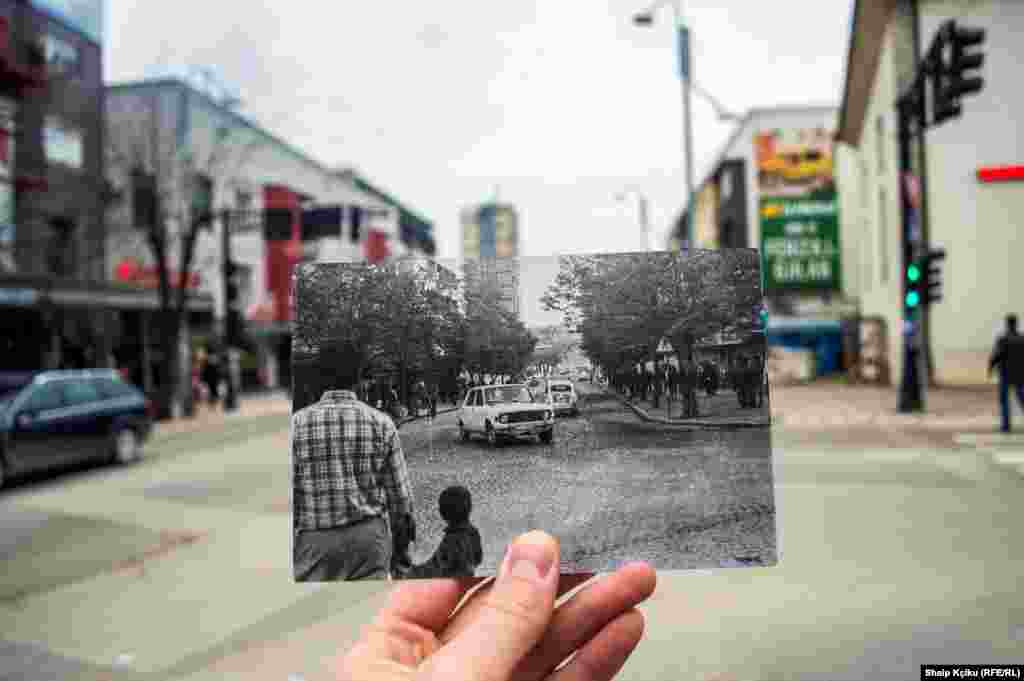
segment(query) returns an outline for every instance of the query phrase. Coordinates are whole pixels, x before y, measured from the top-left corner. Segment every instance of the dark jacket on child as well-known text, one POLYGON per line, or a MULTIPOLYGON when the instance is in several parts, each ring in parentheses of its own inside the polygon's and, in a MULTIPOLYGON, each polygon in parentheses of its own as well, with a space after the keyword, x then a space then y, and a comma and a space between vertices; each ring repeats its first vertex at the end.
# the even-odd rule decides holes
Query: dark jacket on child
POLYGON ((425 563, 413 566, 407 576, 414 578, 431 578, 470 577, 475 576, 475 570, 483 560, 480 532, 469 522, 455 525, 449 525, 445 530, 445 534, 439 546, 432 557, 425 563))

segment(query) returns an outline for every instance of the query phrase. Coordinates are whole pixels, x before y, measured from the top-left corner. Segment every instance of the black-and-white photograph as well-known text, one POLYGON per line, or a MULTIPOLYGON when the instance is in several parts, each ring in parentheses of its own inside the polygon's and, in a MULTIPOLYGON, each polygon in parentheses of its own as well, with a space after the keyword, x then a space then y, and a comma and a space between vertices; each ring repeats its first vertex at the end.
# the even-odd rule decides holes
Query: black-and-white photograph
POLYGON ((294 283, 292 458, 293 564, 297 582, 495 575, 508 541, 531 528, 547 530, 561 541, 562 574, 604 572, 632 560, 645 560, 659 570, 768 566, 778 562, 765 334, 766 320, 759 256, 755 249, 467 259, 461 262, 408 258, 377 264, 318 263, 299 266, 294 283))

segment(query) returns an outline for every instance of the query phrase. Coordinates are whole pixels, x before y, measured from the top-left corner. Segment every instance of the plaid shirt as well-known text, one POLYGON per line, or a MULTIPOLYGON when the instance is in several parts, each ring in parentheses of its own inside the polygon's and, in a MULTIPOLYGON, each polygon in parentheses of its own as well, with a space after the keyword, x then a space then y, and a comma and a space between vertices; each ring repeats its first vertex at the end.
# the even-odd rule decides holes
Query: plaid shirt
POLYGON ((407 518, 413 513, 412 493, 398 431, 389 416, 359 401, 351 391, 327 391, 318 402, 295 413, 292 418, 293 496, 293 519, 295 531, 340 527, 368 518, 388 515, 392 525, 407 518))

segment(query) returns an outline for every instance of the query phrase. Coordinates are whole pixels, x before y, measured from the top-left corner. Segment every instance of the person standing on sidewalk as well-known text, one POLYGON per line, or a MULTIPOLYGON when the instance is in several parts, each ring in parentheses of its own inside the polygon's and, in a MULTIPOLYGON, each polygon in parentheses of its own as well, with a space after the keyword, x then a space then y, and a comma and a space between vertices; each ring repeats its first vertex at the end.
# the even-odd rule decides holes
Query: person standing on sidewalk
POLYGON ((397 427, 389 416, 359 401, 353 391, 358 383, 358 370, 350 365, 338 367, 327 361, 320 361, 319 373, 324 389, 320 401, 296 412, 292 418, 293 500, 294 543, 293 548, 293 569, 296 582, 390 578, 395 562, 403 562, 409 543, 415 540, 412 489, 397 427))
POLYGON ((206 358, 202 370, 202 382, 206 384, 209 398, 209 403, 212 408, 216 408, 219 398, 220 383, 222 375, 218 357, 208 348, 205 354, 206 358))
POLYGON ((1018 319, 1016 315, 1008 315, 1006 319, 1006 333, 997 339, 989 364, 988 374, 990 375, 995 368, 999 367, 999 392, 1001 423, 1001 431, 1007 433, 1011 431, 1010 406, 1010 391, 1012 387, 1022 408, 1024 408, 1024 337, 1018 333, 1018 319))

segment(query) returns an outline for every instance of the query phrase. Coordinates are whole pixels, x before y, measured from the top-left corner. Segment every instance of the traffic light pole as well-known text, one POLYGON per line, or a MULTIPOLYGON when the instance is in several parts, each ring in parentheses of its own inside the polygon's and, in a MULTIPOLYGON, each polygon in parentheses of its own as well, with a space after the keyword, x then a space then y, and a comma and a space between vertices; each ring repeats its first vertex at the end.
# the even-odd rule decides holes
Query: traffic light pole
POLYGON ((238 291, 233 281, 234 273, 233 262, 231 256, 231 215, 229 210, 225 209, 221 214, 221 257, 224 310, 224 314, 222 330, 221 363, 226 381, 226 392, 224 398, 224 408, 226 412, 237 411, 238 404, 231 350, 235 340, 232 336, 233 326, 232 316, 237 313, 236 307, 238 303, 237 296, 231 294, 238 291))
POLYGON ((912 169, 911 159, 912 131, 911 111, 905 106, 898 106, 900 200, 902 221, 901 239, 903 259, 903 293, 902 297, 903 321, 903 367, 898 410, 904 413, 924 411, 925 386, 921 371, 921 338, 922 334, 920 304, 908 304, 909 296, 914 293, 905 274, 918 257, 920 249, 920 230, 914 230, 915 223, 908 179, 912 169))
POLYGON ((911 155, 915 136, 923 147, 926 129, 962 115, 961 98, 978 93, 983 88, 984 80, 976 73, 985 60, 983 53, 974 52, 985 40, 985 30, 962 26, 955 20, 949 20, 939 28, 923 62, 918 65, 912 85, 897 101, 899 140, 899 173, 902 222, 901 239, 904 269, 903 284, 903 335, 904 357, 899 406, 901 413, 924 411, 926 389, 930 375, 928 359, 924 309, 941 300, 941 262, 946 256, 944 249, 931 250, 924 235, 920 188, 912 171, 911 155), (930 107, 926 106, 929 79, 932 94, 930 107))

